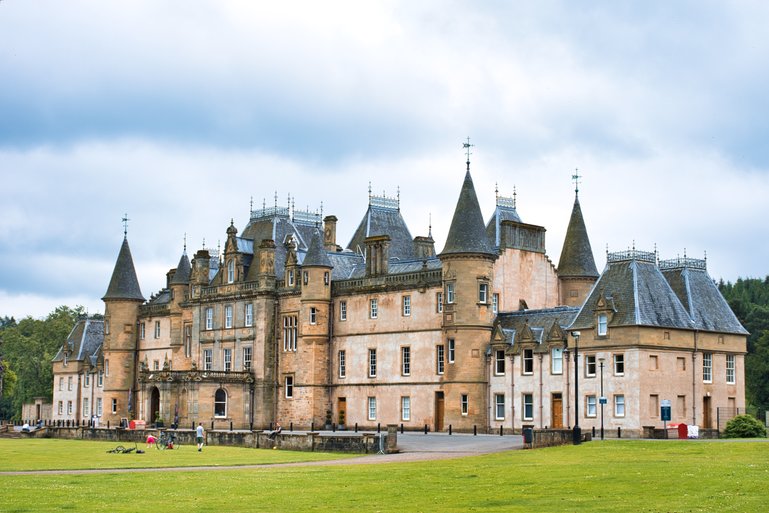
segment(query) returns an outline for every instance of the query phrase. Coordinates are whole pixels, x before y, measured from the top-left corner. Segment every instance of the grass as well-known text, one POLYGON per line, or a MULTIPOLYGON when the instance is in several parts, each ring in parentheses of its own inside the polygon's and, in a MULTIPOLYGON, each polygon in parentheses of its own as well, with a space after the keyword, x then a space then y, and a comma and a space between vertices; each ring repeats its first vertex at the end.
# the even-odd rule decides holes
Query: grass
MULTIPOLYGON (((769 442, 608 441, 530 451, 517 451, 460 459, 395 464, 224 470, 203 470, 145 473, 106 473, 82 475, 48 475, 0 476, 0 512, 64 511, 175 511, 356 512, 482 511, 495 512, 539 511, 578 512, 731 512, 764 511, 769 497, 769 442)), ((210 446, 202 455, 212 464, 227 465, 231 458, 243 461, 249 458, 237 453, 291 453, 210 446)), ((46 440, 41 443, 68 443, 78 459, 101 458, 101 448, 89 452, 83 442, 46 440)), ((5 466, 8 444, 2 440, 0 454, 5 466)), ((107 455, 122 460, 133 455, 107 455)), ((79 463, 72 458, 72 467, 79 463)))
POLYGON ((54 439, 0 439, 0 471, 41 470, 60 470, 140 468, 239 465, 270 464, 337 459, 353 456, 338 454, 300 452, 273 450, 246 449, 238 447, 214 446, 206 446, 200 454, 194 446, 186 445, 173 450, 160 451, 142 442, 135 445, 146 453, 113 454, 106 452, 118 445, 134 448, 134 443, 54 439))

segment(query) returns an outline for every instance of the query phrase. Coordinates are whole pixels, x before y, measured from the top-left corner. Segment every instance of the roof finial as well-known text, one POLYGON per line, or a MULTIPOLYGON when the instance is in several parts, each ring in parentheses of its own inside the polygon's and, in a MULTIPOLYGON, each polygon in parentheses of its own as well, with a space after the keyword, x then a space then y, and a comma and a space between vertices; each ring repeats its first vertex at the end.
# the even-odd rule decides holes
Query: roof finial
POLYGON ((582 177, 583 176, 579 175, 578 168, 575 168, 575 172, 572 176, 572 180, 574 180, 575 186, 575 193, 578 197, 579 189, 579 182, 582 177))
POLYGON ((372 195, 372 187, 371 182, 369 179, 368 188, 368 194, 369 204, 370 206, 372 195))
POLYGON ((128 221, 131 220, 127 217, 127 213, 126 212, 121 220, 123 222, 124 226, 124 237, 127 237, 127 231, 128 221))
POLYGON ((187 247, 187 234, 185 231, 184 235, 183 250, 183 251, 186 255, 187 247))
POLYGON ((707 250, 705 250, 704 253, 704 259, 706 265, 707 263, 707 250))
POLYGON ((262 214, 263 216, 266 210, 266 198, 263 197, 263 203, 262 214))
POLYGON ((278 200, 278 196, 277 189, 274 193, 274 206, 276 209, 277 212, 278 200))
POLYGON ((202 248, 204 249, 206 248, 205 237, 203 237, 202 242, 202 248))
POLYGON ((401 187, 397 186, 397 204, 398 212, 400 209, 400 188, 401 187))
POLYGON ((515 185, 514 184, 513 197, 513 208, 517 208, 517 190, 515 185))
POLYGON ((463 147, 466 151, 466 160, 467 170, 469 173, 470 167, 470 156, 472 153, 470 148, 475 146, 476 145, 470 143, 470 139, 468 135, 467 140, 467 142, 463 143, 463 147))
POLYGON ((322 220, 323 216, 323 201, 321 201, 320 204, 320 213, 319 220, 322 220))
POLYGON ((499 193, 498 184, 499 183, 495 182, 495 199, 498 206, 499 193))
POLYGON ((250 212, 254 211, 253 210, 253 194, 250 198, 250 212))
POLYGON ((431 211, 429 214, 428 237, 432 238, 432 228, 431 215, 431 211))

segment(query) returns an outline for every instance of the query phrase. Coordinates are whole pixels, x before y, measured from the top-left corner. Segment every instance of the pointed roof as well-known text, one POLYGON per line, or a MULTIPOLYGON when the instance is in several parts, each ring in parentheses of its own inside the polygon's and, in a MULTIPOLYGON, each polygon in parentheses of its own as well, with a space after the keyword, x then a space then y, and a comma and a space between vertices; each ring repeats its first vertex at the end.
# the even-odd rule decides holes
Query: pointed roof
POLYGON ((416 253, 413 238, 401 214, 399 206, 399 200, 382 196, 370 195, 368 208, 347 247, 354 252, 365 253, 365 239, 374 236, 386 235, 390 236, 389 256, 390 260, 411 260, 416 258, 416 253))
POLYGON ((107 291, 101 300, 110 300, 119 299, 144 301, 139 285, 127 239, 125 236, 123 241, 107 291))
POLYGON ((575 196, 575 200, 560 258, 558 268, 559 277, 573 277, 598 278, 599 274, 597 270, 589 239, 580 206, 578 196, 575 196))
POLYGON ((191 265, 185 250, 185 252, 182 255, 178 264, 174 275, 170 282, 170 285, 188 285, 190 281, 191 273, 191 265))
POLYGON ((607 256, 607 267, 593 288, 570 329, 588 329, 595 326, 595 311, 600 310, 611 311, 609 326, 647 326, 689 329, 694 327, 689 314, 657 266, 655 253, 630 250, 625 252, 611 253, 607 256))
POLYGON ((319 233, 316 231, 313 235, 307 252, 302 263, 303 267, 311 266, 333 268, 327 253, 320 239, 319 233))
POLYGON ((492 244, 487 235, 481 211, 470 173, 468 168, 464 180, 445 245, 441 255, 460 254, 470 253, 479 254, 496 255, 492 244))
POLYGON ((737 318, 707 272, 705 260, 688 258, 684 257, 672 260, 660 261, 659 265, 662 273, 679 299, 694 321, 694 325, 698 330, 748 335, 748 333, 737 318))

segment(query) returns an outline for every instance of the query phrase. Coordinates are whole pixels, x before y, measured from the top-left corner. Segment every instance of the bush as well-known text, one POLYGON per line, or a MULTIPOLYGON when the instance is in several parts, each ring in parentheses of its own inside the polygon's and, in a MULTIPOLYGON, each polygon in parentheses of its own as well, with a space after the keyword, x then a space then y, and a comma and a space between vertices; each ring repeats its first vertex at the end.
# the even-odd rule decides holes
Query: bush
POLYGON ((766 429, 762 423, 754 417, 750 415, 739 415, 728 421, 724 434, 724 438, 747 438, 766 437, 766 429))

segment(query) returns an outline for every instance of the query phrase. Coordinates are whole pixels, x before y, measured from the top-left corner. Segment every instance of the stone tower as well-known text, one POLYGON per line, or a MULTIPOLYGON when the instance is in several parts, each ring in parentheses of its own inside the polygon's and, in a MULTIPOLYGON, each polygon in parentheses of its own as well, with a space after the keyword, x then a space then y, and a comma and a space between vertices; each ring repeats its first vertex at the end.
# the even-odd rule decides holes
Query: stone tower
POLYGON ((491 289, 494 262, 498 256, 486 233, 481 211, 470 173, 468 160, 467 170, 449 231, 445 247, 439 257, 442 263, 443 300, 442 345, 437 347, 436 363, 441 385, 435 396, 435 431, 444 430, 450 424, 454 429, 471 430, 473 425, 488 426, 487 386, 485 353, 491 334, 494 316, 492 309, 491 289))
POLYGON ((587 297, 599 276, 596 266, 579 201, 577 188, 575 192, 575 200, 572 212, 559 261, 558 270, 560 289, 560 304, 568 306, 581 306, 587 297))
POLYGON ((317 232, 313 236, 301 266, 301 295, 300 320, 303 364, 297 365, 295 377, 297 389, 302 390, 302 384, 307 387, 300 393, 310 402, 312 419, 319 425, 326 419, 326 410, 331 410, 328 385, 330 381, 329 370, 330 315, 331 307, 331 274, 332 266, 323 244, 317 232))
POLYGON ((145 301, 139 286, 127 238, 125 237, 120 250, 106 294, 102 299, 105 303, 104 340, 103 348, 105 377, 104 382, 104 399, 102 420, 116 424, 123 418, 133 418, 132 412, 136 410, 135 382, 137 335, 136 331, 139 307, 145 301))

